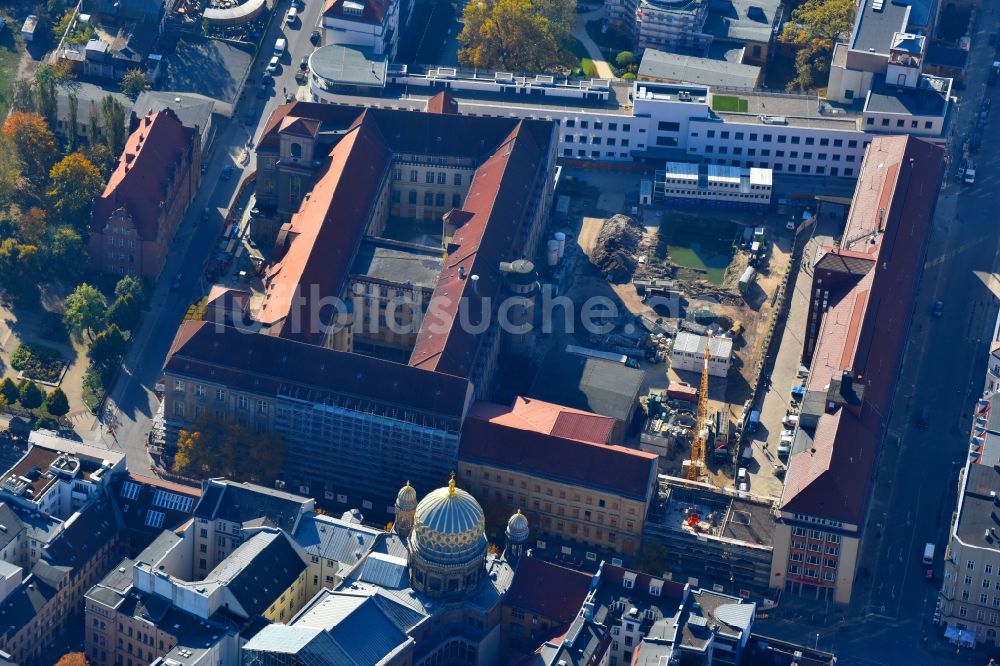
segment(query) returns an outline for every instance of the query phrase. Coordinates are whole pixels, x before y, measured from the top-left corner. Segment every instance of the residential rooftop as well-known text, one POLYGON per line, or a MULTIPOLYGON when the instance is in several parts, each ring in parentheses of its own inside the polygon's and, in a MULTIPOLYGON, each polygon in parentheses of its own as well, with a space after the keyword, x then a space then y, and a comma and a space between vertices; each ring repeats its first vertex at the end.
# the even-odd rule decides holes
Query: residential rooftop
POLYGON ((905 0, 863 0, 856 16, 854 28, 850 42, 852 50, 888 55, 894 33, 906 32, 910 11, 910 3, 905 0))
POLYGON ((443 264, 442 249, 380 238, 367 237, 361 241, 349 273, 355 276, 362 276, 375 281, 383 281, 397 285, 407 285, 431 290, 436 286, 443 264))
POLYGON ((939 117, 945 115, 951 90, 951 79, 924 75, 921 79, 919 88, 899 88, 887 84, 884 75, 880 74, 873 78, 872 86, 864 105, 865 113, 885 113, 928 117, 932 116, 939 117))
POLYGON ((958 538, 966 545, 993 550, 1000 551, 1000 478, 1000 466, 969 463, 966 469, 966 475, 955 532, 958 538))
POLYGON ((739 88, 751 90, 757 87, 761 73, 761 67, 729 62, 725 60, 706 58, 662 51, 647 47, 643 53, 637 76, 640 81, 648 79, 684 83, 695 83, 712 87, 739 88))

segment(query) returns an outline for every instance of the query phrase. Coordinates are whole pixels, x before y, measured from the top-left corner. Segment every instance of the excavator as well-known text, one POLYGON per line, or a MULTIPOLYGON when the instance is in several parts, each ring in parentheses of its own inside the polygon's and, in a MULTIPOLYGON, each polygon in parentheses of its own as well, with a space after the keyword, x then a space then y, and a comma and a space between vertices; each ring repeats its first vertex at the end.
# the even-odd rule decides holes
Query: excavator
POLYGON ((696 431, 692 439, 690 457, 687 468, 686 478, 691 481, 697 481, 704 476, 705 462, 705 451, 707 443, 709 429, 708 414, 708 397, 709 377, 708 373, 712 336, 709 335, 704 352, 704 358, 698 395, 698 401, 696 419, 696 431))

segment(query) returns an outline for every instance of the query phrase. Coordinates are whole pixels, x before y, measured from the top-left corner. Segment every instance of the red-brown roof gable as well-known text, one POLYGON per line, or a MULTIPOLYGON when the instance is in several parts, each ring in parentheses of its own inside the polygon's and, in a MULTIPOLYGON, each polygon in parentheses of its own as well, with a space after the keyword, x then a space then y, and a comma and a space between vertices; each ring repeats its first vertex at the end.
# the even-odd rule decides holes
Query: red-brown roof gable
POLYGON ((171 180, 180 177, 178 166, 184 153, 190 150, 196 135, 196 129, 184 127, 172 110, 165 109, 139 120, 139 125, 129 137, 121 157, 103 192, 95 201, 91 228, 94 233, 101 233, 109 217, 118 209, 124 207, 131 216, 138 233, 143 240, 154 240, 158 237, 161 206, 165 201, 171 180))
POLYGON ((450 114, 457 114, 459 111, 458 101, 446 91, 441 91, 428 100, 426 107, 427 113, 450 114))
POLYGON ((477 402, 469 413, 471 417, 501 425, 526 430, 530 430, 565 438, 599 444, 608 444, 615 425, 615 419, 608 417, 539 400, 518 396, 511 407, 487 402, 477 402))
POLYGON ((436 302, 425 315, 409 363, 414 366, 469 378, 483 335, 474 331, 475 325, 491 315, 482 308, 491 305, 500 288, 499 263, 506 258, 519 256, 524 245, 523 226, 538 179, 545 177, 540 168, 543 154, 531 132, 525 131, 523 120, 476 172, 462 208, 473 216, 456 231, 432 297, 436 302), (454 325, 460 320, 460 310, 467 312, 471 326, 454 325))
POLYGON ((516 608, 547 619, 555 624, 567 624, 573 620, 579 612, 588 593, 592 579, 591 575, 570 569, 533 557, 526 556, 519 560, 513 582, 510 587, 504 602, 508 607, 516 608))
POLYGON ((518 429, 479 419, 471 416, 465 420, 458 458, 472 463, 487 464, 541 476, 561 482, 611 492, 644 501, 649 497, 656 474, 656 455, 625 447, 577 441, 535 431, 518 429))
POLYGON ((391 156, 376 126, 367 113, 362 113, 352 130, 333 148, 330 167, 317 182, 292 219, 291 225, 298 233, 284 257, 267 271, 264 303, 258 316, 262 324, 273 327, 269 332, 304 341, 322 342, 322 332, 316 324, 320 315, 312 309, 320 299, 339 296, 357 246, 366 226, 376 194, 389 167, 391 156))
POLYGON ((809 379, 809 390, 822 390, 847 370, 864 388, 864 402, 858 415, 844 407, 820 417, 811 449, 791 455, 781 502, 782 511, 807 514, 861 526, 864 518, 883 430, 883 415, 889 414, 913 310, 915 284, 923 265, 943 170, 943 152, 938 146, 909 136, 876 137, 867 150, 843 236, 848 244, 846 250, 867 255, 876 263, 863 277, 841 293, 833 293, 818 336, 809 379))

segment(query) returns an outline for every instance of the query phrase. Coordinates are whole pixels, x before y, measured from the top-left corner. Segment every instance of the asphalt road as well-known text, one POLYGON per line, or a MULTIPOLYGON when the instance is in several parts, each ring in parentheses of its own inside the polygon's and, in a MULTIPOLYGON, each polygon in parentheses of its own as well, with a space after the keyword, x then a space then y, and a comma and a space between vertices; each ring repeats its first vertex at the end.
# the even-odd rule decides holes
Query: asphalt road
POLYGON ((151 297, 151 307, 123 364, 123 370, 110 393, 104 413, 90 424, 90 432, 80 433, 87 439, 94 439, 111 448, 125 451, 130 471, 149 476, 152 472, 145 441, 160 402, 154 391, 166 354, 187 307, 205 292, 207 285, 202 284, 201 275, 206 261, 215 250, 217 237, 243 177, 255 170, 255 155, 246 145, 252 136, 254 141, 272 111, 284 102, 283 87, 293 94, 297 87, 294 77, 301 59, 314 50, 309 38, 322 10, 322 0, 309 0, 293 27, 284 24, 284 15, 289 6, 288 0, 282 0, 275 11, 279 13, 262 41, 263 47, 254 62, 247 80, 246 93, 236 106, 232 119, 216 136, 210 155, 205 157, 208 167, 197 195, 180 226, 160 278, 151 297), (282 35, 288 40, 288 47, 267 98, 257 97, 257 87, 276 41, 282 35), (201 218, 204 207, 210 208, 209 220, 202 222, 201 218), (178 273, 182 276, 178 289, 172 287, 178 273), (223 181, 223 172, 228 168, 231 175, 223 181))
MULTIPOLYGON (((955 164, 948 166, 948 184, 940 195, 924 274, 917 286, 918 303, 879 469, 865 545, 851 607, 847 611, 785 597, 783 619, 760 630, 807 641, 837 652, 841 665, 880 666, 962 663, 986 663, 982 653, 957 649, 942 640, 938 629, 930 625, 940 584, 940 554, 944 551, 951 514, 955 510, 958 472, 966 459, 972 407, 981 393, 988 349, 997 313, 998 293, 995 278, 1000 239, 991 210, 1000 181, 1000 162, 995 156, 1000 147, 1000 120, 994 118, 986 125, 981 152, 974 156, 977 166, 977 183, 971 187, 953 183, 955 164), (922 559, 924 544, 936 542, 938 556, 933 583, 926 580, 922 559), (919 430, 915 419, 925 405, 930 411, 930 427, 919 430), (944 316, 938 319, 930 315, 934 302, 944 302, 944 316)), ((970 61, 970 77, 954 122, 960 137, 968 134, 982 96, 993 91, 983 85, 992 53, 986 42, 995 17, 982 15, 970 61)))

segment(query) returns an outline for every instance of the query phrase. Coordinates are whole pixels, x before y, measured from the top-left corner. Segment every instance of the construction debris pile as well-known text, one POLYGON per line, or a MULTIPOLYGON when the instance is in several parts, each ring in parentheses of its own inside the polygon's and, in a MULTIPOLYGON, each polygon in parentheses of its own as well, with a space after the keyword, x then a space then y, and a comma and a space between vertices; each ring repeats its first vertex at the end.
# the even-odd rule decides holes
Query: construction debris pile
POLYGON ((616 283, 629 282, 638 264, 636 254, 644 232, 643 226, 631 217, 619 213, 605 220, 597 237, 591 260, 607 280, 616 283))

